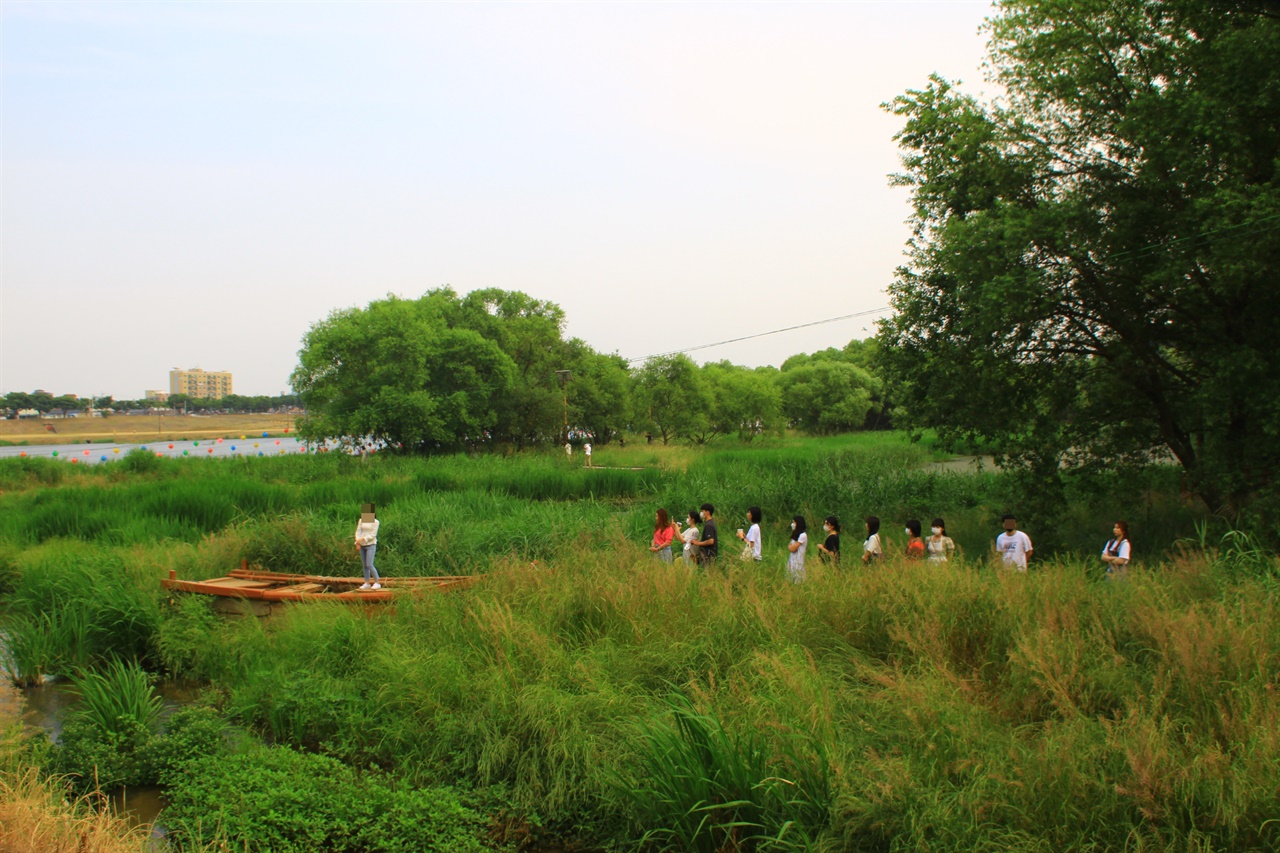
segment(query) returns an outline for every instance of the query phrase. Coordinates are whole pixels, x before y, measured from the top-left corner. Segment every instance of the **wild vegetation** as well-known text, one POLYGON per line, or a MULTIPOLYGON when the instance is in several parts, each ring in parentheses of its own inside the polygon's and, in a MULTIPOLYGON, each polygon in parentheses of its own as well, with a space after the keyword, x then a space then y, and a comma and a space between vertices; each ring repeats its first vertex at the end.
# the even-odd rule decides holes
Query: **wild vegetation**
POLYGON ((986 560, 999 515, 1017 500, 1017 482, 996 473, 957 473, 933 464, 930 449, 892 434, 827 439, 767 439, 757 447, 609 449, 597 462, 644 469, 587 471, 555 455, 346 458, 317 456, 184 463, 141 455, 87 470, 23 459, 0 464, 0 565, 11 671, 28 680, 43 672, 75 673, 88 700, 59 745, 28 759, 75 782, 160 781, 168 787, 174 839, 250 850, 523 848, 549 841, 641 850, 1269 850, 1280 842, 1279 631, 1277 562, 1242 531, 1224 536, 1183 505, 1170 472, 1076 483, 1071 514, 1024 520, 1041 556, 1027 575, 1005 575, 986 560), (299 606, 267 620, 222 620, 198 597, 165 596, 157 582, 171 567, 185 577, 212 577, 247 558, 278 569, 352 573, 355 511, 373 499, 383 521, 378 562, 386 573, 481 572, 484 580, 465 592, 400 600, 393 609, 299 606), (812 562, 806 584, 788 585, 783 568, 784 523, 793 514, 844 517, 846 556, 856 557, 861 514, 882 515, 892 552, 903 517, 943 515, 964 556, 945 569, 893 559, 873 568, 812 562), (765 507, 765 563, 740 564, 731 547, 714 571, 656 563, 645 549, 658 505, 679 515, 711 500, 728 536, 749 504, 765 507), (1114 517, 1129 515, 1142 559, 1124 583, 1106 582, 1094 554, 1114 517), (204 685, 207 706, 156 720, 142 671, 204 685))

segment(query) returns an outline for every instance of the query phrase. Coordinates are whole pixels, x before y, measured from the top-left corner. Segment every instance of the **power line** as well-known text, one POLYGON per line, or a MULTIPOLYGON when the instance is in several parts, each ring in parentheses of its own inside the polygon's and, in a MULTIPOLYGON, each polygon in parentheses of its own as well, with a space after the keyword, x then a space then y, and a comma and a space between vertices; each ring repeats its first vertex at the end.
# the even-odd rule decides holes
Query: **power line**
MULTIPOLYGON (((1280 214, 1271 214, 1209 231, 1201 232, 1165 241, 1157 241, 1137 248, 1108 255, 1110 260, 1121 260, 1147 252, 1178 247, 1199 240, 1254 226, 1264 226, 1234 236, 1241 237, 1272 230, 1270 224, 1280 218, 1280 214)), ((697 351, 781 333, 880 313, 891 309, 887 306, 878 308, 763 332, 718 342, 703 344, 641 357, 627 359, 627 363, 643 362, 649 359, 697 351)), ((1026 280, 1030 281, 1032 276, 1028 275, 1026 280)))
POLYGON ((790 331, 876 314, 889 310, 888 306, 883 306, 878 308, 820 320, 784 328, 777 329, 713 343, 703 344, 647 356, 628 359, 628 363, 646 361, 650 359, 691 352, 725 345, 790 331))

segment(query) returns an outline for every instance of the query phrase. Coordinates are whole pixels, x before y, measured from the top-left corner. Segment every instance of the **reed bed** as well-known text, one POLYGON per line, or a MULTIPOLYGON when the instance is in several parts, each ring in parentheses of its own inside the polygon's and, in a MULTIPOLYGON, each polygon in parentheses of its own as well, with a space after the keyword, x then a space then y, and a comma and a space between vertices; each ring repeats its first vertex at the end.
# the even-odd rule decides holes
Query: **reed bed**
POLYGON ((125 658, 212 687, 222 714, 277 743, 389 775, 412 787, 453 786, 474 792, 523 833, 640 850, 1094 850, 1260 851, 1280 848, 1280 567, 1248 535, 1198 529, 1161 471, 1152 472, 1126 492, 1092 485, 1063 513, 1029 574, 1005 574, 989 564, 986 548, 1014 492, 1001 476, 939 470, 928 447, 880 436, 795 443, 770 438, 749 450, 626 448, 630 458, 657 461, 651 471, 585 471, 556 456, 368 460, 318 456, 183 463, 157 458, 50 476, 41 465, 0 474, 15 487, 0 497, 0 542, 12 670, 21 680, 125 658), (465 592, 402 599, 388 611, 307 605, 268 620, 222 621, 199 599, 169 598, 155 582, 171 568, 196 579, 221 574, 244 558, 287 572, 354 573, 354 508, 367 499, 380 504, 379 566, 388 574, 478 573, 483 580, 465 592), (728 547, 711 571, 658 563, 644 550, 659 505, 677 517, 705 500, 714 503, 725 540, 749 504, 765 507, 765 562, 743 565, 728 547), (944 515, 963 557, 943 568, 891 559, 870 569, 856 561, 860 516, 886 518, 886 542, 896 553, 899 518, 944 515), (1094 559, 1091 526, 1134 499, 1143 501, 1147 550, 1123 582, 1107 582, 1094 559), (815 523, 831 512, 846 519, 844 567, 811 561, 806 584, 785 582, 786 522, 800 512, 815 523), (1155 538, 1184 541, 1161 558, 1155 538))

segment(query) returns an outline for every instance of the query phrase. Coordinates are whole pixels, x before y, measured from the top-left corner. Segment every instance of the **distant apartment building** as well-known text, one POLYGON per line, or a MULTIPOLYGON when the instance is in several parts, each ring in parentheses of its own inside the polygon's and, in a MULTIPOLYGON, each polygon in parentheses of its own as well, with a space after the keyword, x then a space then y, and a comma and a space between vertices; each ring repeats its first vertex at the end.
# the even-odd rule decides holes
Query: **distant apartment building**
POLYGON ((221 398, 233 393, 232 374, 228 372, 205 371, 199 368, 184 370, 175 368, 170 371, 170 395, 181 394, 195 398, 212 399, 221 398))
POLYGON ((161 402, 167 402, 170 393, 160 390, 147 390, 144 392, 146 400, 161 402))

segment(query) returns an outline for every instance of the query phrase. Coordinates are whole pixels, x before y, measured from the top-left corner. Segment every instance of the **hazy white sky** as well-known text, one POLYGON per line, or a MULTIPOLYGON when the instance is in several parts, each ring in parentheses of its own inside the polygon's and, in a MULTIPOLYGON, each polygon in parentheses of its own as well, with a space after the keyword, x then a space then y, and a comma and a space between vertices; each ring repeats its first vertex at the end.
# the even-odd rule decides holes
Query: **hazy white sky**
MULTIPOLYGON (((333 309, 442 286, 520 290, 561 304, 568 316, 567 331, 602 351, 637 357, 879 307, 907 237, 907 193, 889 188, 886 175, 898 169, 895 119, 878 106, 936 71, 981 92, 985 2, 586 3, 0 2, 0 136, 3 184, 0 199, 0 392, 31 389, 137 398, 148 388, 166 389, 171 366, 231 370, 238 394, 285 392, 303 334, 333 309)), ((699 352, 695 356, 757 366, 868 335, 874 319, 866 317, 699 352)))

